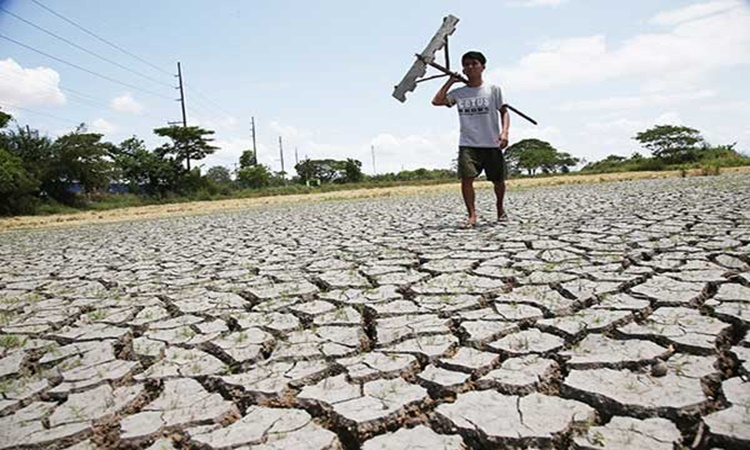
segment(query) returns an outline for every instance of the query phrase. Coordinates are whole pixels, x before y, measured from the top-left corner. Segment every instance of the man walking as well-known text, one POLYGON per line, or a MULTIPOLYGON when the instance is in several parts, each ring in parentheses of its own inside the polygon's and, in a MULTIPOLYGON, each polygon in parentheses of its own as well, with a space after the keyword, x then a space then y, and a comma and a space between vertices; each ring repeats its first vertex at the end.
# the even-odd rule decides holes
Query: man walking
POLYGON ((504 106, 500 87, 483 82, 482 74, 485 69, 486 59, 482 53, 475 51, 469 51, 462 56, 463 72, 469 80, 466 86, 449 91, 453 84, 461 80, 451 75, 448 80, 440 89, 432 100, 433 105, 450 107, 457 104, 460 122, 460 134, 458 164, 458 174, 461 180, 462 195, 468 212, 468 221, 464 224, 466 228, 474 227, 477 222, 475 203, 474 179, 484 170, 488 180, 493 182, 496 197, 497 217, 499 221, 507 220, 504 204, 506 169, 503 150, 508 144, 508 136, 510 124, 509 113, 504 106))

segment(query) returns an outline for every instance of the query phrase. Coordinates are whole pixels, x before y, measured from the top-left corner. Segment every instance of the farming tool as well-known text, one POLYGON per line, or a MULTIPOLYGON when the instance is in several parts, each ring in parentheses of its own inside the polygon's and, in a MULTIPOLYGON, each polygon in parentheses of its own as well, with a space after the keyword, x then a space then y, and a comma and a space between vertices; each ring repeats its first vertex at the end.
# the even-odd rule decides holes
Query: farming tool
MULTIPOLYGON (((418 83, 434 79, 450 76, 455 77, 467 84, 468 80, 462 75, 456 72, 450 71, 450 62, 448 41, 448 37, 455 31, 456 25, 459 19, 451 14, 443 18, 443 22, 437 32, 432 38, 422 53, 415 54, 416 60, 398 85, 394 87, 393 97, 402 102, 406 102, 406 93, 412 91, 416 88, 418 83), (444 48, 445 63, 442 65, 436 62, 435 53, 444 48), (437 69, 441 74, 425 77, 427 66, 437 69)), ((503 104, 507 108, 537 126, 536 121, 512 106, 508 104, 503 104)))

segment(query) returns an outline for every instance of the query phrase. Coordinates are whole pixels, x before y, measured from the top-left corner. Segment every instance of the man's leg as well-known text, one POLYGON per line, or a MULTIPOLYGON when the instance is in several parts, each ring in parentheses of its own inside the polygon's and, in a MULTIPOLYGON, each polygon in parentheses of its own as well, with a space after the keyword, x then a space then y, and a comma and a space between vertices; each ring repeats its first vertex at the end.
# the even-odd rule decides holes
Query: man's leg
POLYGON ((477 153, 477 149, 468 147, 459 147, 458 164, 458 175, 461 180, 461 190, 468 214, 468 219, 464 226, 468 228, 475 226, 477 222, 477 217, 475 205, 475 193, 473 185, 474 179, 479 175, 482 166, 480 158, 481 154, 477 153))
POLYGON ((494 190, 496 198, 496 202, 497 214, 498 220, 506 220, 507 216, 504 209, 504 200, 505 192, 506 188, 504 180, 493 182, 494 186, 494 190))
POLYGON ((466 227, 473 227, 477 222, 477 218, 475 204, 475 193, 473 185, 474 179, 465 177, 461 179, 461 188, 462 194, 468 213, 468 219, 466 223, 466 227))
POLYGON ((497 216, 499 221, 504 221, 508 219, 504 208, 504 200, 506 189, 505 180, 507 176, 504 154, 501 149, 487 150, 488 163, 486 167, 487 179, 493 182, 496 201, 497 216))

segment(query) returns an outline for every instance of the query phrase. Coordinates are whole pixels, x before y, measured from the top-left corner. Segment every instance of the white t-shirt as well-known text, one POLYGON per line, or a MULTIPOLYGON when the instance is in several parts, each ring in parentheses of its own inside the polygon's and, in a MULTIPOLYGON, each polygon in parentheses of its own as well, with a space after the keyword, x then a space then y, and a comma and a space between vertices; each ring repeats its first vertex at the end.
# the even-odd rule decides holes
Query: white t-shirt
POLYGON ((450 106, 457 104, 460 122, 460 146, 483 147, 499 147, 500 126, 499 121, 499 110, 503 104, 502 94, 499 86, 483 83, 480 87, 474 87, 464 86, 451 91, 446 95, 450 106))

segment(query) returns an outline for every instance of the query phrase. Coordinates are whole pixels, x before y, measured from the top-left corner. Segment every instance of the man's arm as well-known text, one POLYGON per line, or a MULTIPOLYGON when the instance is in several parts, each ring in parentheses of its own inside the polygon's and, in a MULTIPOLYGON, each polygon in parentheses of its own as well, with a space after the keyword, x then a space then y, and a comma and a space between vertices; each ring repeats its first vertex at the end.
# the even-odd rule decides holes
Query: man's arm
POLYGON ((447 97, 447 94, 453 84, 460 80, 450 75, 448 79, 436 94, 431 102, 435 106, 451 106, 451 104, 447 97))
POLYGON ((501 150, 502 149, 508 146, 509 133, 510 121, 510 116, 507 107, 503 105, 500 109, 501 121, 501 132, 499 137, 501 150))

